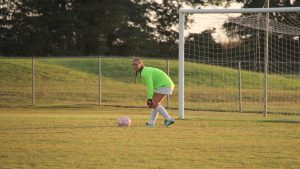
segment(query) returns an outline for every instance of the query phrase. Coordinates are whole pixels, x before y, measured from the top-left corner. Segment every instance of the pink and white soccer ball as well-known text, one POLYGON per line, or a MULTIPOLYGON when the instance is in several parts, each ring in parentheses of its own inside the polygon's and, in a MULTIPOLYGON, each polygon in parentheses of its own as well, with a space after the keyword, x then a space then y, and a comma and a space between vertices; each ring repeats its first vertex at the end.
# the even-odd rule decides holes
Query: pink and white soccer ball
POLYGON ((118 118, 118 126, 123 127, 127 127, 131 125, 131 119, 129 117, 125 116, 122 116, 118 118))

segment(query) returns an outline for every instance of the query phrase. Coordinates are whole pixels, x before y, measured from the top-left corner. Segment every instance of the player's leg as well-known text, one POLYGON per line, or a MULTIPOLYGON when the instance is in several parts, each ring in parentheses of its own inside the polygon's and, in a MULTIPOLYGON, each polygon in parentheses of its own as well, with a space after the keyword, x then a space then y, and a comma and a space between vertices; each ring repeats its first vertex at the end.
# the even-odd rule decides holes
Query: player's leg
POLYGON ((161 105, 161 103, 165 98, 167 95, 165 94, 158 93, 154 93, 153 96, 152 100, 153 102, 153 106, 150 107, 156 108, 160 103, 161 105))
POLYGON ((165 109, 161 104, 161 103, 165 98, 168 95, 159 93, 154 93, 153 98, 152 100, 154 104, 153 104, 152 108, 156 108, 154 109, 157 110, 165 119, 165 125, 167 126, 173 124, 175 120, 172 118, 171 117, 165 109))
POLYGON ((158 111, 154 108, 152 108, 150 113, 150 117, 148 123, 146 123, 146 126, 150 127, 154 127, 158 113, 158 111))
POLYGON ((162 102, 165 96, 162 94, 154 94, 153 100, 152 98, 154 104, 151 106, 149 107, 152 108, 150 113, 150 117, 148 123, 146 123, 146 126, 149 127, 153 127, 155 124, 158 113, 158 110, 156 109, 157 105, 158 104, 162 102))

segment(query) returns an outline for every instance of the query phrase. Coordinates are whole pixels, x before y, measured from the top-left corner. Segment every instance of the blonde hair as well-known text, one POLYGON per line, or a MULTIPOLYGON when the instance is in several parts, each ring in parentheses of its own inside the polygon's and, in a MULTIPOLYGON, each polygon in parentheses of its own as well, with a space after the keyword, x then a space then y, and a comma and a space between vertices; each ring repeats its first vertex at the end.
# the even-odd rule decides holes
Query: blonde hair
POLYGON ((137 61, 138 62, 144 66, 144 63, 142 58, 135 58, 131 61, 136 62, 137 61))
POLYGON ((141 77, 141 72, 144 66, 144 63, 142 58, 135 58, 131 61, 133 62, 137 62, 141 64, 142 66, 142 68, 140 70, 136 71, 135 78, 135 82, 136 84, 136 80, 139 73, 139 80, 141 77))

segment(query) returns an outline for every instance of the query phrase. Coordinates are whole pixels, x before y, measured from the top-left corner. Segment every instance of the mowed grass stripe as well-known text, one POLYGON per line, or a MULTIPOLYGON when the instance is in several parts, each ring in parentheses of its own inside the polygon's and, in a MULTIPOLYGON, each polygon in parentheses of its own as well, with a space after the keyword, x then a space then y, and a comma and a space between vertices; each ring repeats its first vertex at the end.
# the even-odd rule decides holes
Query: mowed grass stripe
MULTIPOLYGON (((101 109, 95 108, 71 108, 59 109, 47 108, 25 109, 0 109, 0 168, 146 168, 176 168, 180 169, 185 168, 298 168, 300 164, 300 135, 299 116, 269 115, 267 119, 257 114, 197 112, 187 112, 186 120, 177 120, 175 125, 166 128, 162 126, 163 119, 159 117, 156 128, 145 128, 144 123, 148 121, 149 109, 130 109, 107 107, 101 109), (122 115, 130 116, 133 122, 132 126, 127 128, 116 127, 117 118, 122 115)), ((172 116, 176 116, 175 112, 171 111, 172 116)))

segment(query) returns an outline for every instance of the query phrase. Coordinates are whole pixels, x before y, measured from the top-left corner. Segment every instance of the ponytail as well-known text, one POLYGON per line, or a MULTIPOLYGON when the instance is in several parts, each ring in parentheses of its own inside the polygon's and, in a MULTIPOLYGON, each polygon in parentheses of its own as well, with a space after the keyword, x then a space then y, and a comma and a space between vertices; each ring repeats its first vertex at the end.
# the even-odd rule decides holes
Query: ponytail
POLYGON ((136 82, 137 77, 139 74, 139 82, 141 78, 141 74, 143 67, 138 71, 136 71, 135 78, 135 84, 136 82))
POLYGON ((139 76, 139 81, 141 78, 141 73, 144 66, 143 60, 140 58, 135 58, 134 57, 133 62, 139 62, 142 66, 140 70, 136 71, 135 76, 135 84, 136 82, 137 76, 139 76))

